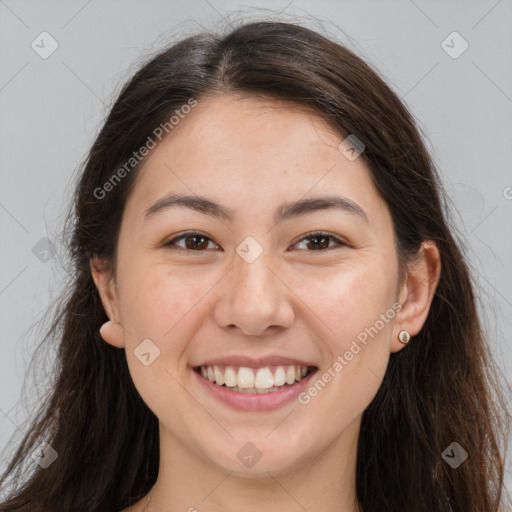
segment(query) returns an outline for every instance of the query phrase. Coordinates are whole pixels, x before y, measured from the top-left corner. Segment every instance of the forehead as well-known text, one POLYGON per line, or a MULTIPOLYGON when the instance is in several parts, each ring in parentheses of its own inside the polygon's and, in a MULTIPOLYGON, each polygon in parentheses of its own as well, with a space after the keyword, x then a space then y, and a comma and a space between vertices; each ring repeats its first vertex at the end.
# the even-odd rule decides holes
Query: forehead
MULTIPOLYGON (((191 113, 183 119, 160 146, 161 151, 172 152, 175 160, 186 159, 189 163, 195 159, 221 161, 247 160, 243 168, 262 169, 253 158, 257 157, 268 166, 270 158, 275 164, 270 168, 287 168, 298 160, 299 155, 306 156, 306 152, 316 149, 317 158, 327 145, 335 148, 340 135, 314 112, 310 108, 289 102, 253 97, 226 94, 201 100, 191 113), (247 158, 253 157, 252 161, 247 158)), ((157 160, 159 150, 153 155, 157 160)))
POLYGON ((146 208, 158 198, 171 192, 193 194, 211 197, 220 203, 226 203, 233 211, 263 208, 271 204, 281 204, 284 199, 298 199, 305 196, 323 195, 336 191, 360 200, 377 195, 363 159, 349 160, 340 152, 338 146, 345 137, 309 108, 287 102, 253 97, 223 95, 201 100, 150 153, 140 171, 130 202, 138 210, 146 208))

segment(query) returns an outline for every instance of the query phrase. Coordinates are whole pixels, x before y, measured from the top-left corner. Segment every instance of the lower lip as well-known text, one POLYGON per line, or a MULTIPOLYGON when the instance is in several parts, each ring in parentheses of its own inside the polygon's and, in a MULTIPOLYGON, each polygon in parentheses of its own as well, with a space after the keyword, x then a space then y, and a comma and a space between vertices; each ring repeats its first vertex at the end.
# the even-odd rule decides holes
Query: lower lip
POLYGON ((214 396, 224 403, 235 409, 243 411, 269 411, 277 409, 297 399, 298 395, 305 390, 309 384, 310 380, 317 370, 312 371, 300 381, 292 385, 281 390, 263 394, 252 394, 233 391, 227 387, 217 385, 206 379, 202 375, 196 371, 192 370, 198 379, 202 386, 214 396))

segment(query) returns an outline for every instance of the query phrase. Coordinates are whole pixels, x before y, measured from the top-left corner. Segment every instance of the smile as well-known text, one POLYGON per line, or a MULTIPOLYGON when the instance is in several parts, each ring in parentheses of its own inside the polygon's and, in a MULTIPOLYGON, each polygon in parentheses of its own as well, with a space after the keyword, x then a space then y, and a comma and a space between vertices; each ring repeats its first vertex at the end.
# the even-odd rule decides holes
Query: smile
POLYGON ((302 380, 310 372, 310 367, 298 365, 290 365, 268 366, 259 368, 239 367, 216 365, 211 366, 200 366, 198 370, 201 373, 202 377, 219 386, 227 387, 232 391, 253 394, 261 394, 275 392, 286 387, 289 387, 302 380))
POLYGON ((237 366, 232 361, 230 365, 216 364, 204 364, 193 368, 193 374, 197 376, 201 388, 217 400, 233 409, 248 412, 271 411, 296 401, 298 396, 309 384, 312 377, 318 370, 317 366, 308 366, 304 364, 274 364, 246 366, 237 366))

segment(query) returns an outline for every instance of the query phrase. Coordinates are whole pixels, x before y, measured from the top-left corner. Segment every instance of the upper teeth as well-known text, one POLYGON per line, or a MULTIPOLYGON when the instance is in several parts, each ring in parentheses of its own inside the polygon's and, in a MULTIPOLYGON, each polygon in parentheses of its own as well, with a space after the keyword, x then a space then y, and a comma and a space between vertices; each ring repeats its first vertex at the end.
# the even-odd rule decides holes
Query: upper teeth
POLYGON ((273 366, 274 373, 273 374, 270 367, 256 368, 240 367, 237 369, 230 366, 215 366, 201 366, 200 369, 202 376, 219 385, 225 385, 228 387, 236 387, 244 389, 268 389, 286 384, 291 385, 296 381, 300 381, 308 372, 308 366, 273 366))

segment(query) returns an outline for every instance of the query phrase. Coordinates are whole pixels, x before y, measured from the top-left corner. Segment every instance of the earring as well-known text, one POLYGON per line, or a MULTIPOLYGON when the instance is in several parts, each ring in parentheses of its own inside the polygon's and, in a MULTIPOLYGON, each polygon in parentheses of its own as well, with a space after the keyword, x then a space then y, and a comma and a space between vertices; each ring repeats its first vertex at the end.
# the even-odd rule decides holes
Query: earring
POLYGON ((398 338, 401 343, 405 345, 409 343, 411 337, 409 332, 405 330, 403 330, 398 334, 398 338))

